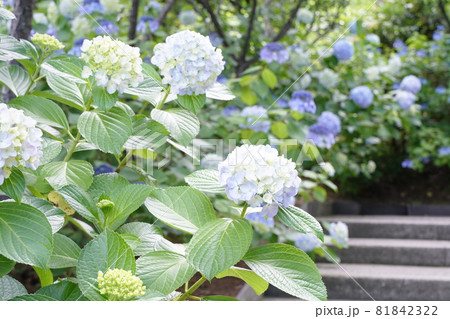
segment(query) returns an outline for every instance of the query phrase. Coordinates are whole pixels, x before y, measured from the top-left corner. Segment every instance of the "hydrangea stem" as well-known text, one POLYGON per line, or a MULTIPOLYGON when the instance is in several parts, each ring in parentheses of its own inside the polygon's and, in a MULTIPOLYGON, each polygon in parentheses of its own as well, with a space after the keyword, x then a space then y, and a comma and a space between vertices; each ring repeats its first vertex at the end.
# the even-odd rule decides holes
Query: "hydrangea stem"
POLYGON ((195 283, 184 293, 179 297, 174 300, 178 301, 183 301, 191 297, 192 293, 194 293, 207 279, 203 276, 195 283))
POLYGON ((64 159, 65 162, 68 162, 73 154, 80 140, 81 136, 80 132, 78 132, 76 137, 71 146, 65 158, 64 159))
POLYGON ((241 215, 240 217, 243 218, 245 217, 246 211, 248 207, 248 203, 245 203, 245 204, 242 210, 241 215))
POLYGON ((170 93, 170 87, 166 88, 168 89, 164 89, 165 93, 165 94, 162 100, 156 105, 156 109, 162 109, 162 108, 164 105, 167 98, 170 93))

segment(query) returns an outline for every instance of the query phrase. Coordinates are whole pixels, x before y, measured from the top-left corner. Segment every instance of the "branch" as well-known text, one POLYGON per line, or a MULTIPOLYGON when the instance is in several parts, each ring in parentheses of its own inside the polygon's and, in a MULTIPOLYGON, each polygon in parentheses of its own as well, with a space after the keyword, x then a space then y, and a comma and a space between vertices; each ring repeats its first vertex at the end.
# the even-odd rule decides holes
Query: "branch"
POLYGON ((128 39, 131 40, 135 39, 136 35, 136 30, 138 17, 138 13, 140 1, 138 0, 132 0, 132 5, 130 15, 130 21, 128 33, 128 39))
POLYGON ((246 58, 249 48, 250 44, 251 34, 253 30, 254 22, 256 14, 257 0, 252 0, 252 6, 248 24, 247 31, 245 36, 244 45, 240 56, 237 62, 238 62, 236 69, 236 72, 237 76, 244 70, 246 69, 242 67, 246 64, 246 58))
POLYGON ((450 29, 450 20, 446 12, 445 6, 443 0, 439 0, 438 3, 438 5, 440 9, 444 19, 447 25, 447 28, 450 29))
POLYGON ((176 1, 177 0, 168 0, 165 6, 161 11, 156 19, 159 24, 162 24, 165 19, 170 11, 174 5, 176 1))
POLYGON ((207 11, 211 18, 213 24, 216 31, 223 40, 223 44, 225 47, 229 47, 229 44, 227 40, 224 32, 219 22, 217 17, 209 3, 208 0, 197 0, 205 9, 207 11))
POLYGON ((292 26, 292 24, 294 20, 296 17, 297 13, 301 6, 303 2, 303 0, 299 0, 296 6, 291 12, 289 18, 284 25, 280 30, 278 34, 274 37, 272 42, 274 42, 278 41, 283 38, 292 26))

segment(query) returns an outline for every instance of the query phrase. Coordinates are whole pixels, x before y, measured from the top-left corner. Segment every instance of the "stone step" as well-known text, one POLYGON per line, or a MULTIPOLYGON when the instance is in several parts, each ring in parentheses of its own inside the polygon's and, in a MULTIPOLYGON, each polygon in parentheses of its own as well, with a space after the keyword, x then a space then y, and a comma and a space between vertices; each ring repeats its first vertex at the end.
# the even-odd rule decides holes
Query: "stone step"
POLYGON ((328 222, 339 221, 345 222, 349 227, 349 236, 352 238, 389 238, 420 239, 450 240, 450 217, 428 216, 360 216, 362 215, 355 216, 335 215, 337 216, 321 217, 319 220, 328 222))
POLYGON ((318 266, 328 291, 328 299, 333 300, 369 300, 373 299, 378 300, 416 301, 421 300, 429 301, 450 300, 450 267, 403 266, 399 265, 350 264, 343 263, 339 265, 327 263, 319 263, 318 266))
POLYGON ((400 239, 358 238, 349 238, 349 249, 336 250, 343 263, 382 264, 404 265, 427 266, 450 266, 450 241, 432 240, 400 239))

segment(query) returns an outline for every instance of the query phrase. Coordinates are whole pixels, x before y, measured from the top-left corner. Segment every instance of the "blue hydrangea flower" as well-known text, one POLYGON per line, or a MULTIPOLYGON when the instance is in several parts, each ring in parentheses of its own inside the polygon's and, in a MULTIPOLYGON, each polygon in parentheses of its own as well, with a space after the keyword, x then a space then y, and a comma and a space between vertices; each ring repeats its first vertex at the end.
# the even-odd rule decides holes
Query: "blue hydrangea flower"
POLYGON ((348 243, 348 227, 345 223, 338 221, 340 222, 335 223, 331 223, 330 226, 329 233, 331 237, 337 244, 345 247, 348 243))
POLYGON ((100 26, 96 28, 95 33, 98 35, 102 34, 106 34, 109 35, 118 33, 119 29, 114 23, 106 19, 99 19, 98 22, 100 25, 100 26))
POLYGON ((374 44, 380 44, 380 39, 378 35, 374 34, 367 34, 366 37, 366 41, 367 41, 374 44))
POLYGON ((416 99, 416 96, 412 93, 408 91, 398 90, 395 96, 395 99, 402 109, 407 110, 411 109, 410 108, 414 103, 416 99))
POLYGON ((213 46, 218 47, 216 46, 220 46, 223 42, 223 40, 217 33, 213 32, 209 34, 209 38, 213 46))
POLYGON ((84 0, 83 3, 83 4, 79 11, 80 11, 81 14, 91 14, 95 12, 103 13, 104 12, 104 8, 100 2, 100 0, 84 0))
POLYGON ((450 154, 450 146, 444 146, 439 148, 438 153, 441 156, 449 156, 450 154))
POLYGON ((401 83, 397 82, 393 84, 392 87, 393 90, 398 90, 400 86, 400 84, 401 83))
POLYGON ((294 92, 291 99, 288 103, 288 104, 291 109, 291 110, 296 111, 302 113, 307 112, 315 114, 316 110, 316 104, 315 104, 313 95, 308 91, 303 90, 299 90, 294 92))
POLYGON ((363 108, 367 108, 368 107, 372 104, 373 100, 373 94, 371 90, 366 86, 357 86, 350 91, 350 99, 356 103, 358 105, 363 108))
POLYGON ((256 132, 261 132, 268 133, 270 129, 271 122, 267 120, 261 120, 268 118, 267 110, 262 106, 254 105, 256 106, 245 107, 242 111, 240 116, 247 118, 246 124, 240 124, 240 127, 246 129, 250 129, 256 132))
POLYGON ((341 123, 339 117, 329 111, 325 111, 318 117, 317 123, 311 126, 307 135, 307 139, 311 139, 317 147, 325 147, 329 149, 335 142, 335 137, 341 130, 341 123))
POLYGON ((445 30, 445 27, 443 25, 439 25, 433 33, 433 35, 432 37, 434 41, 438 41, 442 39, 443 37, 443 32, 441 32, 445 30))
POLYGON ((321 242, 313 233, 309 233, 305 234, 299 233, 296 237, 294 243, 297 248, 307 253, 314 250, 316 248, 320 247, 321 243, 321 242))
POLYGON ((342 61, 344 61, 348 60, 352 57, 354 53, 354 49, 352 44, 347 40, 339 40, 335 42, 333 49, 333 53, 335 57, 342 61))
POLYGON ((348 27, 350 31, 350 33, 355 34, 357 33, 357 20, 353 19, 355 20, 352 20, 348 23, 348 27))
POLYGON ((157 1, 149 1, 149 2, 146 7, 145 9, 146 11, 150 9, 155 9, 157 11, 161 11, 163 9, 163 5, 157 1))
POLYGON ((138 24, 137 25, 136 30, 141 33, 147 33, 148 31, 153 32, 157 31, 159 27, 159 23, 152 17, 148 16, 145 16, 141 17, 138 24))
POLYGON ((408 159, 403 160, 401 164, 402 169, 403 168, 407 168, 412 169, 413 167, 413 163, 411 159, 407 158, 408 159))
POLYGON ((402 40, 398 39, 396 39, 393 44, 393 48, 397 50, 398 52, 398 56, 400 56, 401 57, 406 55, 408 51, 408 47, 407 46, 402 40))
POLYGON ((288 50, 285 49, 283 45, 277 42, 267 43, 261 50, 260 53, 260 58, 264 61, 268 62, 269 63, 275 61, 281 64, 285 63, 289 58, 289 54, 288 50))
POLYGON ((424 110, 428 108, 428 104, 427 103, 424 103, 420 104, 420 109, 423 110, 424 110))
POLYGON ((96 167, 95 166, 94 173, 95 175, 111 173, 114 173, 115 171, 115 169, 111 166, 106 164, 102 164, 96 167))
POLYGON ((222 114, 223 116, 228 117, 238 116, 240 112, 240 110, 237 106, 233 105, 228 105, 223 109, 222 114))
MULTIPOLYGON (((57 37, 57 32, 55 28, 50 24, 47 27, 47 31, 44 33, 51 36, 57 37)), ((31 30, 30 34, 30 38, 31 37, 37 33, 35 30, 31 30)))
POLYGON ((259 213, 250 213, 245 216, 245 218, 248 220, 252 222, 262 224, 267 226, 271 228, 274 227, 274 218, 265 216, 259 213))
POLYGON ((446 92, 446 88, 444 86, 440 85, 441 86, 436 87, 435 92, 439 94, 445 94, 446 92))
POLYGON ((81 47, 85 39, 86 38, 82 38, 75 41, 72 47, 68 52, 68 54, 71 54, 76 56, 80 56, 82 52, 81 49, 81 47))
POLYGON ((422 156, 419 158, 422 163, 427 164, 431 161, 431 158, 429 157, 424 157, 422 156))
POLYGON ((226 85, 228 81, 228 78, 225 76, 221 74, 221 76, 220 74, 217 78, 217 82, 221 84, 226 85))
POLYGON ((277 101, 277 103, 278 107, 283 108, 285 108, 289 106, 289 101, 287 99, 281 98, 277 101))
POLYGON ((187 10, 181 12, 178 17, 181 23, 186 26, 194 24, 197 18, 197 14, 192 10, 187 10))
POLYGON ((400 84, 400 87, 399 87, 401 90, 408 91, 414 94, 416 94, 420 91, 421 87, 421 83, 420 79, 413 75, 408 75, 403 78, 400 84))
POLYGON ((417 50, 416 55, 418 57, 422 57, 422 58, 426 57, 426 52, 424 50, 420 49, 421 50, 417 50))

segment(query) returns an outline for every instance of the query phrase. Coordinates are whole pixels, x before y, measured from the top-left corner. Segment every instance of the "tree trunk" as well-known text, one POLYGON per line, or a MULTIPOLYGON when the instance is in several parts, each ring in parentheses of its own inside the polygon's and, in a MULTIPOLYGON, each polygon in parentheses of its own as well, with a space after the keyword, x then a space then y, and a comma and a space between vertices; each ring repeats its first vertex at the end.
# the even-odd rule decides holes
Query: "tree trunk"
POLYGON ((134 40, 136 36, 136 29, 138 21, 138 12, 139 8, 140 0, 132 0, 132 6, 130 14, 130 23, 128 33, 128 39, 130 40, 134 40))

